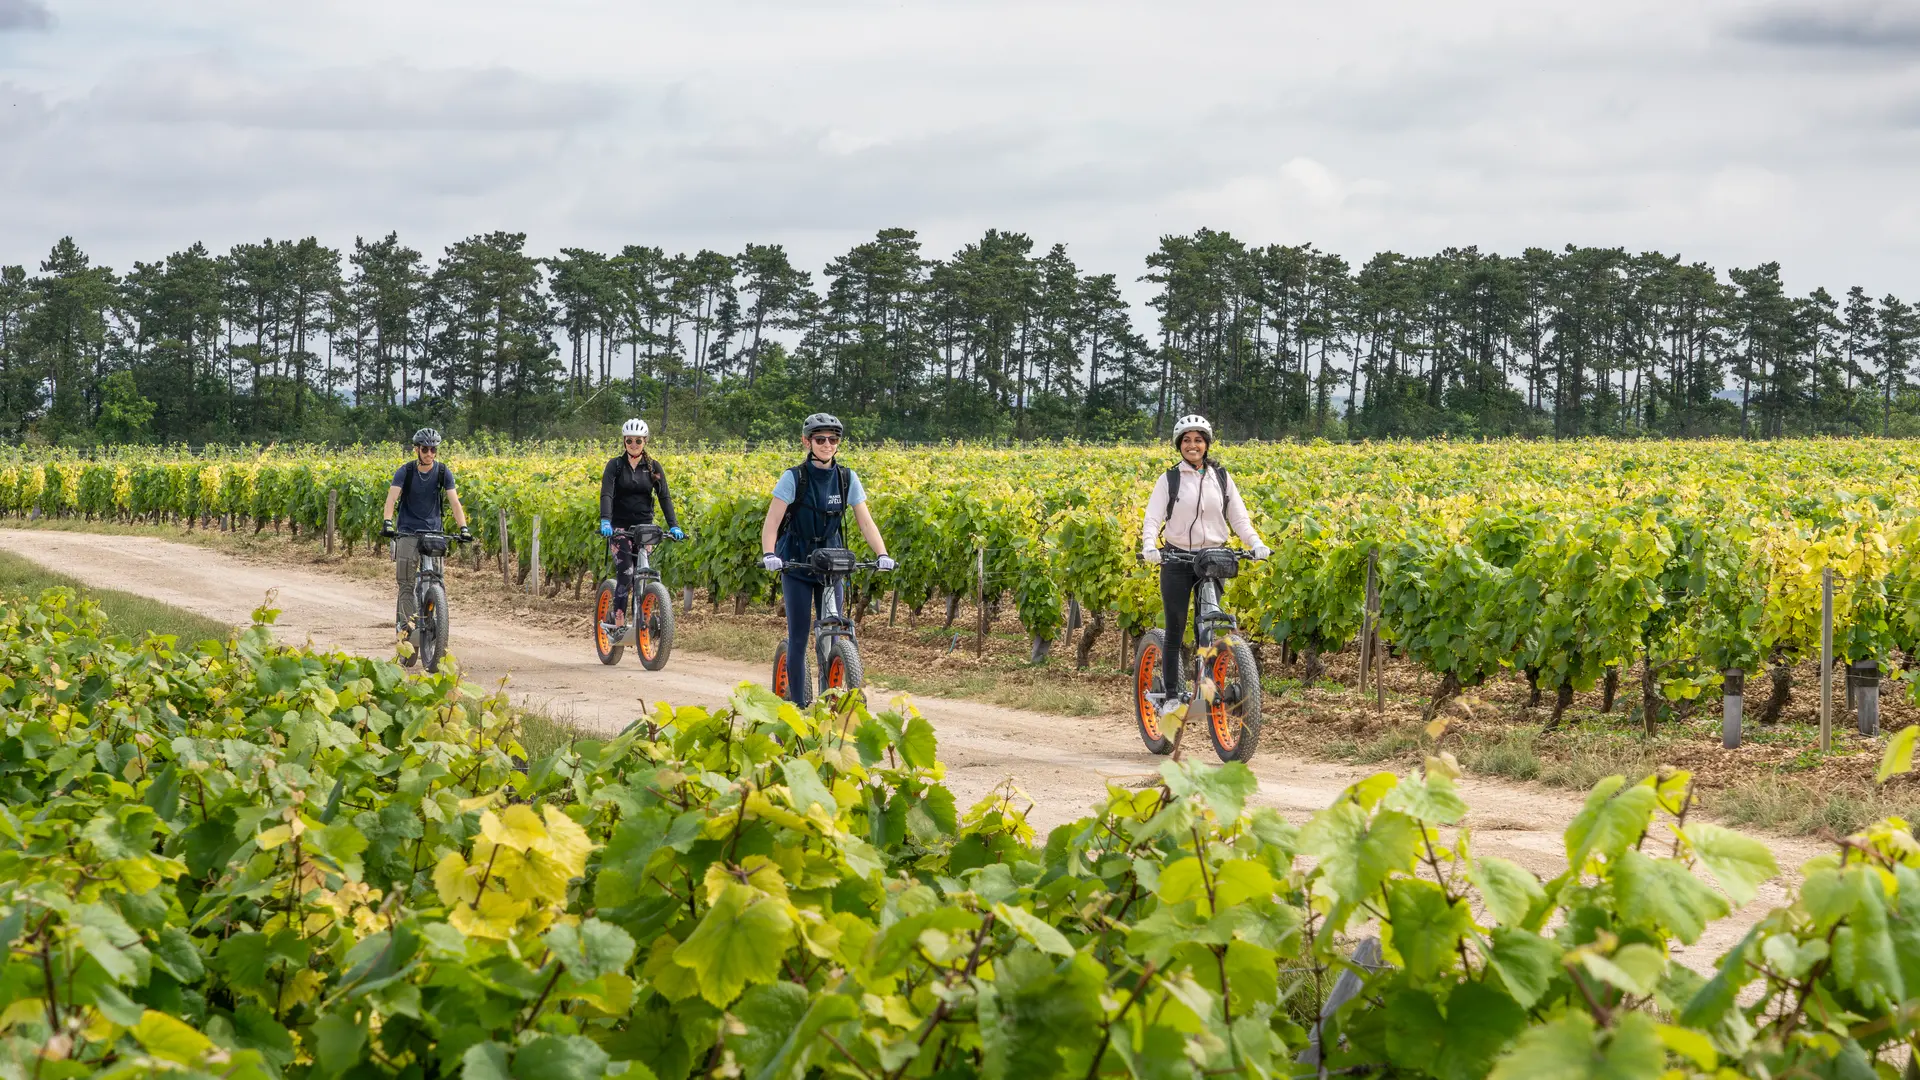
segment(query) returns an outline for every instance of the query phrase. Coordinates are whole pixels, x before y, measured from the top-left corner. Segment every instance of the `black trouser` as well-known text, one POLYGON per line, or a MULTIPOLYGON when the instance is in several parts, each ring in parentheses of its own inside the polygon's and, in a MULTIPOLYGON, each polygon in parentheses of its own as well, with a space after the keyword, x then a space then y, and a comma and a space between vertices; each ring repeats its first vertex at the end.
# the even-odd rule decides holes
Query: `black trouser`
POLYGON ((615 564, 614 584, 614 611, 626 611, 637 562, 636 547, 631 537, 622 533, 617 533, 609 539, 609 549, 615 564))
POLYGON ((1166 637, 1162 660, 1163 668, 1163 685, 1167 693, 1172 694, 1180 684, 1180 659, 1189 611, 1194 605, 1196 580, 1191 560, 1182 557, 1177 563, 1165 557, 1176 552, 1185 555, 1181 549, 1169 547, 1163 551, 1163 560, 1160 567, 1160 581, 1166 637))

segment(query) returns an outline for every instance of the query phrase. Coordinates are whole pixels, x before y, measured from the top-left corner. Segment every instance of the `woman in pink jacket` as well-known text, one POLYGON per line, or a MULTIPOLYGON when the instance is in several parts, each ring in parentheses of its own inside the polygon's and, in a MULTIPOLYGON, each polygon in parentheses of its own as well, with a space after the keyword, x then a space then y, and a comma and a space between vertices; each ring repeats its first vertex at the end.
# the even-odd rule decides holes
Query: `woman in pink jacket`
POLYGON ((1253 526, 1244 503, 1231 477, 1209 457, 1214 433, 1205 417, 1191 414, 1180 418, 1172 435, 1181 460, 1157 481, 1145 509, 1141 539, 1143 559, 1159 566, 1167 645, 1162 654, 1162 685, 1170 689, 1161 710, 1171 712, 1180 706, 1171 689, 1179 685, 1180 655, 1195 584, 1191 560, 1162 561, 1161 541, 1178 552, 1223 546, 1236 534, 1256 559, 1266 559, 1271 553, 1253 526))

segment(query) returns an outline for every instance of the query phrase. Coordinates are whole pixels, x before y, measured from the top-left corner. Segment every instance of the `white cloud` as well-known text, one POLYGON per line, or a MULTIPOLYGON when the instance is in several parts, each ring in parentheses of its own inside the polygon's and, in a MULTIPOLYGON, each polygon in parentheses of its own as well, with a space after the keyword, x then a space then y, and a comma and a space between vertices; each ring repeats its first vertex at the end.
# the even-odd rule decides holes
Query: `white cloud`
POLYGON ((1917 231, 1884 224, 1911 218, 1906 193, 1920 149, 1920 73, 1859 42, 1877 28, 1906 26, 1885 4, 1819 0, 1757 10, 1744 1, 1354 0, 1337 6, 1300 0, 904 0, 718 0, 675 6, 594 0, 463 0, 458 19, 430 0, 323 0, 262 6, 255 0, 64 0, 51 31, 0 38, 1 262, 31 261, 64 232, 116 267, 186 245, 317 233, 331 244, 393 229, 424 250, 482 229, 526 230, 535 249, 653 243, 688 249, 780 241, 814 267, 885 226, 915 227, 938 256, 997 226, 1068 244, 1085 268, 1134 278, 1159 235, 1211 225, 1255 243, 1314 243, 1358 261, 1382 248, 1417 253, 1455 245, 1507 252, 1568 242, 1655 248, 1727 266, 1781 259, 1791 285, 1920 293, 1917 231))

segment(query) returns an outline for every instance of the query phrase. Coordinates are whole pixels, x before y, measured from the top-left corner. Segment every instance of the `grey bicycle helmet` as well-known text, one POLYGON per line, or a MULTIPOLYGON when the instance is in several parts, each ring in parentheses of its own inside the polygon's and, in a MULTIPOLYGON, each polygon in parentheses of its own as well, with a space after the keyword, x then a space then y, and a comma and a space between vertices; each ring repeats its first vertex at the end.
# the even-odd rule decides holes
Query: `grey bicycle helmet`
POLYGON ((818 431, 830 431, 834 433, 844 435, 844 428, 840 420, 835 415, 822 412, 809 415, 802 423, 802 435, 803 439, 809 438, 818 431))
POLYGON ((411 441, 414 446, 419 446, 437 448, 441 442, 441 435, 436 429, 429 427, 423 427, 415 432, 411 441))

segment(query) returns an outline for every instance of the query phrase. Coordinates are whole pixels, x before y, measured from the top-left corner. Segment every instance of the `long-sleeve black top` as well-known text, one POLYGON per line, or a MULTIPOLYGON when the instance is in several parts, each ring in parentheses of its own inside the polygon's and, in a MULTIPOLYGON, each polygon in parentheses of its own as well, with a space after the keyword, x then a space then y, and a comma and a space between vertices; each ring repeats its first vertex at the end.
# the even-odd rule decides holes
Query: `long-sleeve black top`
POLYGON ((669 527, 677 527, 677 519, 664 475, 657 461, 649 456, 642 457, 635 467, 624 453, 610 459, 603 471, 600 500, 600 517, 611 522, 616 529, 638 524, 652 524, 654 519, 653 503, 656 496, 669 527))

